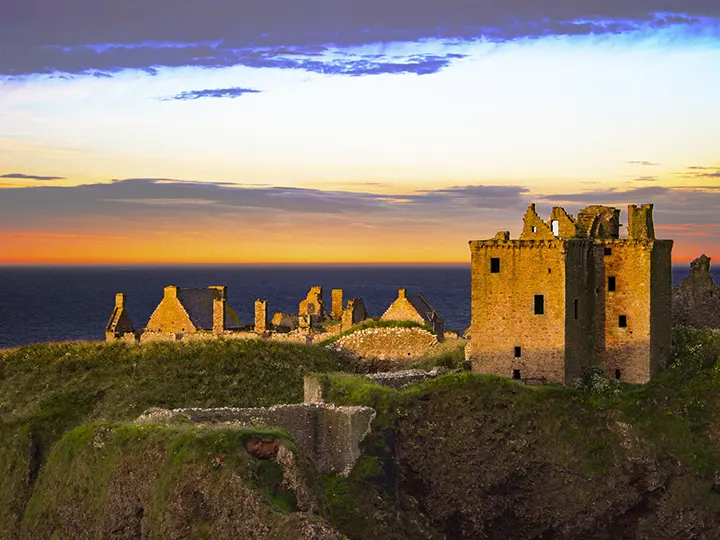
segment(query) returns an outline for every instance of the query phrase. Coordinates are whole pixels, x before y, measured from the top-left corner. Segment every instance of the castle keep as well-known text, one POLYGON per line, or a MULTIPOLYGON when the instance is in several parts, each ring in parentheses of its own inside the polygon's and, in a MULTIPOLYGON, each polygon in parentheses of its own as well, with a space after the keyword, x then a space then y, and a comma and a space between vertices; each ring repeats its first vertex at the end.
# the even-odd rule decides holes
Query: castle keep
POLYGON ((590 367, 601 366, 607 377, 634 383, 645 383, 656 373, 659 365, 670 354, 672 315, 671 255, 673 240, 656 240, 652 215, 653 205, 628 206, 628 238, 620 238, 620 209, 594 205, 581 210, 576 219, 560 207, 552 208, 549 224, 540 218, 532 203, 525 214, 523 230, 519 239, 511 240, 508 231, 499 232, 492 240, 471 241, 471 336, 467 352, 473 371, 521 379, 566 383, 581 376, 590 367))

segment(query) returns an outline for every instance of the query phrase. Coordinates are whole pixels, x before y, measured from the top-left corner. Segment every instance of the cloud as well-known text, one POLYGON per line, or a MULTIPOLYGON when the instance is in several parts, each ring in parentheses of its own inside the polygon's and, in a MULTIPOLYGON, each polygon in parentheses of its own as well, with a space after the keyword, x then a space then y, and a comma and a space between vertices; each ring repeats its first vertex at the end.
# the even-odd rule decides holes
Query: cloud
POLYGON ((633 179, 633 181, 638 182, 655 182, 659 180, 660 179, 656 176, 640 176, 642 177, 637 177, 633 179))
POLYGON ((8 174, 0 175, 0 178, 17 179, 25 179, 41 181, 46 181, 66 179, 64 177, 52 176, 45 176, 29 175, 21 173, 10 173, 8 174))
POLYGON ((685 178, 694 178, 698 179, 707 178, 720 178, 720 167, 702 166, 690 166, 686 167, 686 171, 680 172, 674 174, 681 176, 685 178))
POLYGON ((659 166, 660 164, 655 162, 634 160, 632 161, 626 161, 626 163, 630 164, 634 164, 646 166, 659 166))
POLYGON ((593 204, 602 204, 622 208, 624 213, 628 204, 654 203, 655 224, 675 224, 686 223, 690 217, 699 225, 717 222, 717 209, 720 205, 720 190, 713 187, 694 186, 676 187, 648 186, 625 189, 613 189, 595 190, 582 193, 560 194, 547 194, 534 197, 548 210, 553 205, 564 206, 568 211, 576 213, 582 207, 593 204))
POLYGON ((232 87, 234 88, 218 89, 212 89, 185 91, 175 95, 157 98, 162 101, 168 101, 179 100, 181 101, 194 100, 202 98, 236 98, 246 94, 252 94, 259 93, 262 91, 248 88, 232 87))
MULTIPOLYGON (((214 67, 245 65, 299 69, 324 73, 320 65, 343 74, 404 73, 430 73, 453 61, 453 57, 426 58, 417 62, 388 58, 366 68, 346 64, 344 69, 334 62, 342 60, 340 52, 370 44, 480 41, 496 42, 549 36, 610 35, 636 31, 681 28, 701 36, 719 35, 720 4, 712 0, 664 0, 659 13, 657 0, 635 0, 592 3, 585 2, 518 0, 512 3, 451 0, 366 0, 360 4, 322 0, 246 0, 241 2, 180 0, 71 0, 60 9, 54 0, 27 0, 4 7, 0 25, 0 75, 13 76, 62 73, 106 77, 125 69, 141 69, 152 73, 161 68, 181 66, 214 67)), ((370 56, 359 60, 372 63, 370 56)))
POLYGON ((202 216, 235 216, 239 219, 249 216, 256 220, 260 217, 267 220, 279 215, 295 215, 354 216, 353 222, 358 222, 358 216, 374 216, 374 219, 444 221, 450 216, 457 218, 475 215, 479 207, 490 213, 516 209, 520 211, 527 203, 528 190, 522 187, 504 186, 459 186, 447 189, 420 191, 408 194, 380 194, 287 187, 256 187, 165 179, 139 179, 116 180, 110 183, 65 187, 45 186, 23 189, 4 189, 0 202, 0 227, 42 221, 46 223, 59 223, 82 216, 94 216, 101 219, 115 217, 125 220, 140 218, 167 218, 189 221, 202 216))

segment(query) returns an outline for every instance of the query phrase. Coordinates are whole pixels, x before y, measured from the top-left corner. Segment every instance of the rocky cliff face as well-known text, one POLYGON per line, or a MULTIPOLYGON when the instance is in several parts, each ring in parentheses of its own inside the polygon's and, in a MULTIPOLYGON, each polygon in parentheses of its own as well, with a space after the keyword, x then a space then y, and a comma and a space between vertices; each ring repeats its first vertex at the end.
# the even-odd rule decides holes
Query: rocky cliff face
POLYGON ((673 291, 673 323, 677 325, 690 326, 701 328, 720 328, 720 288, 716 285, 710 272, 710 258, 703 255, 691 262, 690 275, 679 285, 673 291))

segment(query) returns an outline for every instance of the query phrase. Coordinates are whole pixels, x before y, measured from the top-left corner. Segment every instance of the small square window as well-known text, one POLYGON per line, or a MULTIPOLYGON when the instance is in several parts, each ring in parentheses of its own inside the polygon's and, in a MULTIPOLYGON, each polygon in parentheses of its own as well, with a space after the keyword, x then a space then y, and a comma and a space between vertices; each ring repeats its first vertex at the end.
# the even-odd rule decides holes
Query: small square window
POLYGON ((607 256, 611 256, 612 254, 612 248, 606 247, 604 249, 604 255, 607 256))
POLYGON ((609 276, 608 279, 608 291, 615 291, 616 289, 616 277, 614 276, 609 276))
POLYGON ((500 273, 500 259, 498 258, 491 258, 490 261, 490 272, 493 273, 500 273))
POLYGON ((534 298, 534 312, 536 315, 540 315, 544 314, 544 295, 535 295, 534 298))
POLYGON ((627 316, 625 315, 620 315, 619 318, 619 326, 620 328, 624 328, 627 327, 627 316))
POLYGON ((519 369, 515 369, 514 371, 513 369, 513 374, 512 378, 516 380, 520 380, 521 378, 521 374, 519 369))
POLYGON ((514 357, 516 358, 520 358, 521 356, 521 347, 519 346, 515 346, 514 349, 514 357))

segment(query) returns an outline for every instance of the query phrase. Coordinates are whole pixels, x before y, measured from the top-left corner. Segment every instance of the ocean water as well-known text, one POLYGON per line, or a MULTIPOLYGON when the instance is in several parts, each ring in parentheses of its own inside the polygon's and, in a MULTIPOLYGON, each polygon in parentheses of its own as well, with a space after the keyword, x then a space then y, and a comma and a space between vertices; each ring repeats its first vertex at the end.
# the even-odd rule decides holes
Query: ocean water
MULTIPOLYGON (((345 302, 351 297, 362 297, 371 316, 380 316, 396 297, 398 288, 406 288, 410 292, 421 292, 444 318, 446 329, 463 330, 470 324, 470 265, 200 265, 168 266, 0 266, 0 348, 39 342, 70 340, 104 340, 104 328, 112 311, 116 292, 126 292, 128 309, 134 324, 139 327, 144 326, 163 295, 163 288, 169 284, 186 287, 228 286, 228 302, 237 312, 244 324, 253 320, 255 298, 267 299, 269 314, 279 311, 294 313, 311 286, 322 285, 326 305, 330 307, 330 291, 334 288, 343 288, 345 302)), ((689 264, 674 266, 673 275, 674 286, 689 273, 689 264)), ((720 284, 720 268, 712 270, 716 281, 720 284)))

